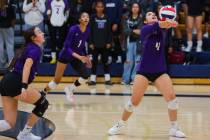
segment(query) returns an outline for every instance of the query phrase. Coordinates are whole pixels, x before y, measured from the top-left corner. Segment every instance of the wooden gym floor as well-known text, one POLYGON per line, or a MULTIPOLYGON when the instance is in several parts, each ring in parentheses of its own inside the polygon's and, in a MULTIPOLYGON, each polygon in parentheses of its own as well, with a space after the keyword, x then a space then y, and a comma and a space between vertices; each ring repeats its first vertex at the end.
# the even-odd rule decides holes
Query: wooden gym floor
MULTIPOLYGON (((131 91, 131 87, 119 85, 107 86, 100 84, 94 87, 82 86, 76 92, 77 94, 75 103, 70 103, 66 100, 62 90, 65 85, 68 84, 62 83, 55 92, 47 96, 51 104, 45 116, 47 118, 54 122, 56 126, 56 130, 53 135, 46 139, 49 140, 210 140, 210 92, 210 86, 206 85, 174 85, 175 90, 179 96, 180 105, 179 116, 179 122, 181 127, 188 137, 187 139, 178 139, 168 136, 169 123, 167 113, 167 106, 162 97, 155 95, 159 95, 158 91, 152 86, 149 87, 145 96, 140 106, 136 109, 136 113, 132 116, 128 123, 127 131, 125 135, 109 136, 107 134, 108 129, 120 118, 125 102, 129 99, 131 91), (152 95, 154 96, 147 96, 152 95)), ((25 111, 32 111, 33 106, 28 104, 20 103, 19 109, 25 111)), ((31 86, 41 90, 47 83, 36 83, 31 86)), ((0 140, 9 140, 9 138, 0 137, 0 140)), ((1 100, 0 105, 1 107, 1 100)))

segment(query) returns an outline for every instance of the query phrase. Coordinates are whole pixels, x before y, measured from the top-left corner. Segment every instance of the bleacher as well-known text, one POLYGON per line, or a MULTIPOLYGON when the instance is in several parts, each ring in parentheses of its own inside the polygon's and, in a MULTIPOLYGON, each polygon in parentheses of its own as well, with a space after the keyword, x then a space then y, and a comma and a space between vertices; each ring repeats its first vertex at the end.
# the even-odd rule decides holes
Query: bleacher
MULTIPOLYGON (((191 56, 189 57, 194 58, 195 62, 194 62, 189 65, 170 65, 169 68, 169 72, 172 77, 179 77, 196 78, 200 77, 201 78, 205 78, 210 77, 210 38, 204 38, 203 41, 203 48, 204 52, 199 53, 193 52, 186 55, 191 56)), ((22 3, 19 3, 17 13, 17 20, 15 28, 15 47, 16 49, 23 45, 24 41, 24 40, 21 33, 23 29, 24 22, 23 17, 24 19, 24 14, 22 11, 22 3)), ((55 66, 56 65, 51 65, 48 63, 41 63, 38 71, 38 75, 45 76, 49 76, 54 74, 55 66)), ((113 64, 109 67, 111 68, 111 73, 113 77, 121 77, 123 69, 123 64, 113 64)), ((186 28, 184 23, 183 25, 183 17, 181 17, 181 21, 179 27, 184 35, 185 32, 186 34, 186 28)), ((47 53, 50 54, 49 45, 48 36, 46 40, 46 47, 44 47, 44 51, 47 57, 47 53)), ((65 75, 76 75, 76 74, 72 69, 70 66, 66 69, 65 75)), ((99 64, 99 69, 98 74, 102 76, 103 72, 100 65, 99 64)), ((209 30, 209 35, 210 33, 210 24, 208 28, 209 30)), ((204 30, 204 25, 202 25, 202 29, 204 30)))

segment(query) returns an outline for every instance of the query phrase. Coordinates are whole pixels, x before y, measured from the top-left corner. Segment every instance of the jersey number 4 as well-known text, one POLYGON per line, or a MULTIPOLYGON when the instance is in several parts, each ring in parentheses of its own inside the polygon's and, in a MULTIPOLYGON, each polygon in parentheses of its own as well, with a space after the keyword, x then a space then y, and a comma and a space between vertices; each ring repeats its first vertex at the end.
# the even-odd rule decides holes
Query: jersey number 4
POLYGON ((156 42, 156 46, 155 46, 158 52, 160 49, 160 42, 156 42))

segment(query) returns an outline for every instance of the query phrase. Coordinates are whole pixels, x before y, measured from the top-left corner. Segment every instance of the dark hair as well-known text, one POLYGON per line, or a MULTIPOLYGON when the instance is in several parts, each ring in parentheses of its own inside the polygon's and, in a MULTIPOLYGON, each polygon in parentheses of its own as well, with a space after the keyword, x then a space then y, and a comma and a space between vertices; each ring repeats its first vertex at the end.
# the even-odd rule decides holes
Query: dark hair
POLYGON ((103 5, 104 6, 105 6, 104 2, 101 0, 96 0, 94 3, 94 7, 98 6, 97 5, 97 4, 102 3, 103 5))
POLYGON ((19 49, 17 51, 14 57, 10 63, 8 68, 9 70, 13 68, 17 60, 18 59, 22 57, 26 49, 28 44, 33 42, 32 36, 33 37, 35 37, 36 36, 34 31, 36 27, 32 27, 32 28, 27 29, 29 30, 24 31, 23 36, 24 36, 25 42, 23 46, 19 49))
POLYGON ((139 8, 139 13, 138 14, 140 17, 141 11, 141 5, 137 2, 133 2, 130 7, 130 11, 129 16, 132 16, 132 9, 135 4, 137 4, 139 8))
POLYGON ((88 14, 89 16, 88 12, 82 12, 79 14, 79 18, 80 20, 83 14, 88 14))
POLYGON ((156 13, 154 11, 150 10, 149 10, 145 12, 145 15, 144 13, 142 20, 143 18, 143 22, 146 21, 146 16, 148 12, 156 13))

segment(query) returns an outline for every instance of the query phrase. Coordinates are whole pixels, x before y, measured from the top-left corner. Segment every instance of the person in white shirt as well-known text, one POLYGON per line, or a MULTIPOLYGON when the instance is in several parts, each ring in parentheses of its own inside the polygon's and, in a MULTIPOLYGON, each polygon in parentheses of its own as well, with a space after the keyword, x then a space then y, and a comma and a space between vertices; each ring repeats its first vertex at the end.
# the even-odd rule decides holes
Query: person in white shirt
POLYGON ((69 13, 69 6, 67 0, 48 0, 47 9, 47 13, 49 21, 49 27, 48 25, 49 31, 49 33, 51 41, 51 46, 52 54, 51 52, 52 57, 51 64, 55 64, 56 62, 56 53, 57 49, 58 51, 62 49, 64 41, 65 41, 67 26, 66 28, 66 23, 69 13))
POLYGON ((25 20, 25 30, 26 30, 32 27, 36 26, 40 28, 42 31, 44 28, 44 23, 43 25, 44 16, 45 15, 43 15, 46 9, 45 4, 45 0, 24 0, 23 6, 23 10, 25 13, 24 22, 25 20))

